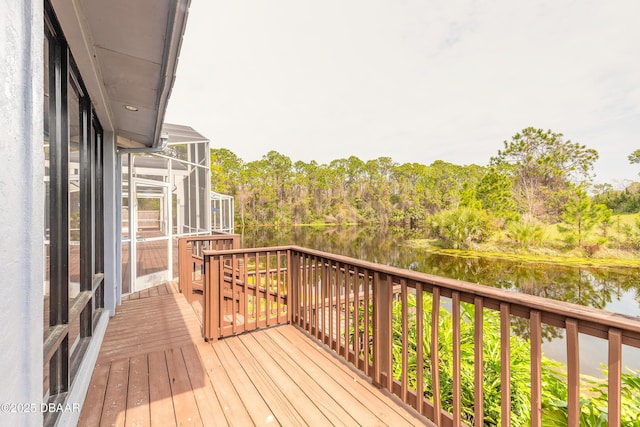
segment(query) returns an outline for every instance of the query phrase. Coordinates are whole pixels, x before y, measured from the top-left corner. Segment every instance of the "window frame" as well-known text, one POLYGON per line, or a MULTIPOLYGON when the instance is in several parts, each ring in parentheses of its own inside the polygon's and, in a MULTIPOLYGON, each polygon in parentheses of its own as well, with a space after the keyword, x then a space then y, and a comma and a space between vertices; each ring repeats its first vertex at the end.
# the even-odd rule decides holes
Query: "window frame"
MULTIPOLYGON (((48 71, 49 96, 44 99, 48 102, 49 172, 49 184, 50 198, 43 203, 49 203, 49 263, 44 267, 49 269, 49 306, 43 308, 49 311, 49 324, 44 326, 43 367, 49 369, 48 384, 44 385, 44 401, 59 403, 64 400, 83 359, 104 306, 104 234, 103 131, 49 0, 44 1, 44 35, 49 45, 48 66, 43 68, 48 71), (70 141, 69 126, 72 121, 79 123, 80 219, 80 292, 73 300, 69 301, 69 249, 70 245, 69 226, 69 147, 70 141), (68 89, 70 84, 79 92, 79 117, 70 117, 68 105, 69 99, 68 89), (70 324, 79 320, 80 334, 75 343, 70 341, 70 324)), ((48 412, 45 416, 45 425, 56 414, 48 412)))

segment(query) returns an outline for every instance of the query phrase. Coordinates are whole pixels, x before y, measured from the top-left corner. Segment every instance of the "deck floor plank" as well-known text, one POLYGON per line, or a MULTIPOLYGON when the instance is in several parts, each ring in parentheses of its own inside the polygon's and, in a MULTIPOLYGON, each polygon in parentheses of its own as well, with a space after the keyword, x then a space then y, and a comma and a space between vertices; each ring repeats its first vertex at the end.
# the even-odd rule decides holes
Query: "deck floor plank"
POLYGON ((274 415, 272 411, 264 400, 261 394, 256 388, 251 379, 246 373, 242 366, 246 361, 244 357, 238 358, 229 347, 227 340, 221 340, 213 347, 221 362, 233 376, 232 382, 244 404, 252 419, 254 424, 259 425, 263 425, 273 421, 274 415))
POLYGON ((127 404, 127 392, 129 368, 129 358, 111 363, 109 375, 102 413, 100 420, 100 425, 121 426, 125 426, 125 415, 127 404))
POLYGON ((291 405, 290 398, 279 388, 270 375, 263 370, 257 362, 247 360, 246 356, 242 356, 245 352, 242 343, 235 342, 238 340, 227 340, 231 349, 237 357, 242 357, 243 362, 242 365, 246 373, 250 376, 255 387, 261 393, 274 414, 276 420, 282 423, 283 419, 298 425, 302 425, 306 423, 297 410, 298 405, 291 405))
POLYGON ((222 364, 212 345, 201 341, 196 344, 203 366, 209 377, 219 401, 226 419, 231 426, 245 426, 252 425, 253 422, 234 386, 226 368, 222 364))
POLYGON ((104 401, 109 377, 110 363, 105 364, 99 364, 95 367, 85 401, 84 406, 91 408, 100 408, 100 410, 88 411, 83 411, 79 421, 79 425, 96 426, 100 425, 101 410, 104 406, 104 401))
POLYGON ((177 424, 181 426, 185 425, 202 426, 202 422, 191 384, 188 376, 181 349, 177 348, 175 349, 170 349, 165 352, 167 363, 169 377, 177 424))
POLYGON ((129 381, 127 395, 126 422, 126 426, 136 427, 139 426, 146 426, 150 424, 149 400, 149 376, 147 355, 141 355, 130 358, 129 369, 129 381))
POLYGON ((277 332, 290 342, 289 346, 284 347, 285 351, 290 351, 295 347, 309 356, 309 360, 326 369, 335 378, 343 384, 351 384, 350 389, 361 401, 366 402, 375 414, 380 417, 389 425, 399 425, 403 422, 408 422, 413 425, 423 425, 426 419, 416 418, 409 408, 405 408, 392 398, 386 395, 370 383, 368 379, 348 367, 342 360, 338 360, 334 353, 326 350, 325 346, 317 341, 313 341, 296 327, 290 328, 277 328, 277 332), (324 365, 324 361, 329 361, 328 365, 324 365))
POLYGON ((192 307, 172 282, 147 291, 130 295, 117 310, 117 315, 110 321, 92 378, 87 398, 78 426, 144 425, 157 426, 198 425, 211 426, 293 425, 423 425, 428 423, 395 399, 371 385, 369 381, 320 343, 293 325, 282 325, 206 343, 201 337, 200 320, 192 307))
POLYGON ((261 332, 252 334, 272 356, 281 367, 289 372, 302 370, 310 380, 314 382, 321 390, 315 392, 327 394, 332 400, 327 403, 341 406, 354 420, 363 425, 380 425, 384 421, 375 415, 366 403, 355 397, 352 392, 343 387, 329 374, 319 366, 297 347, 293 346, 279 333, 272 333, 268 334, 261 332), (292 366, 296 366, 296 369, 288 369, 292 366))
POLYGON ((208 377, 203 367, 195 346, 191 345, 182 348, 182 351, 188 376, 192 386, 195 399, 204 425, 208 425, 216 427, 224 427, 228 426, 224 413, 217 396, 212 387, 208 377))
POLYGON ((278 365, 277 361, 284 362, 279 356, 272 353, 280 351, 273 346, 264 346, 264 332, 257 332, 239 337, 241 342, 245 345, 245 350, 254 356, 257 362, 264 366, 266 372, 274 378, 277 387, 283 389, 289 395, 298 395, 299 402, 297 409, 305 419, 306 423, 310 425, 354 425, 358 423, 351 417, 348 412, 333 400, 331 396, 324 393, 313 379, 297 365, 284 363, 278 365))
POLYGON ((167 365, 164 351, 157 351, 148 354, 149 367, 150 413, 151 425, 157 425, 176 426, 175 415, 167 365))

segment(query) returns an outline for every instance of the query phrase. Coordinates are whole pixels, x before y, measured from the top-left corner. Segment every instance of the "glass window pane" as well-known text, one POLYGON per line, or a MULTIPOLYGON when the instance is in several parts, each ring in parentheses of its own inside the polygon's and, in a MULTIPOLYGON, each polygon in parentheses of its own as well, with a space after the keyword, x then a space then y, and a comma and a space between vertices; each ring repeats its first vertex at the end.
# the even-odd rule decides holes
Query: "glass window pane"
MULTIPOLYGON (((73 307, 73 303, 80 290, 80 217, 81 213, 80 204, 80 119, 79 98, 78 93, 71 81, 68 84, 68 116, 69 136, 68 159, 68 189, 69 195, 68 210, 69 244, 69 285, 68 290, 69 304, 69 308, 73 307)), ((69 342, 70 346, 73 344, 73 340, 69 342)))
POLYGON ((121 163, 121 168, 122 172, 121 181, 122 207, 121 211, 122 233, 122 289, 122 293, 126 294, 131 291, 130 270, 130 253, 129 249, 130 245, 129 208, 129 155, 119 156, 121 163))

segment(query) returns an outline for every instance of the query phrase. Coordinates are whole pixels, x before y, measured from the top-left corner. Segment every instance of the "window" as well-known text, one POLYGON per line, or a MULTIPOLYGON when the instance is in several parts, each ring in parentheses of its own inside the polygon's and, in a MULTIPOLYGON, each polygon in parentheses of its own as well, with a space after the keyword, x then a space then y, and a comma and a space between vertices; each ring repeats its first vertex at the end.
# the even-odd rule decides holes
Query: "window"
POLYGON ((44 399, 57 402, 67 392, 90 340, 103 305, 104 238, 103 219, 103 196, 102 129, 50 4, 45 0, 44 77, 45 102, 44 113, 45 196, 43 201, 45 214, 44 245, 45 260, 44 283, 44 378, 43 391, 44 399))

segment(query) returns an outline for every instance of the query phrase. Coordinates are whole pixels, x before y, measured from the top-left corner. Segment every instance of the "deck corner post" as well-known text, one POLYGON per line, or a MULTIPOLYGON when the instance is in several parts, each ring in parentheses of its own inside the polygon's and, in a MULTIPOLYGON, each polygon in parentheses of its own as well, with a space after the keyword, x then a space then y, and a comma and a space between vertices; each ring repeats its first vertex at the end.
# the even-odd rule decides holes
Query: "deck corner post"
POLYGON ((185 263, 184 256, 184 250, 186 245, 186 241, 182 238, 178 238, 178 289, 182 294, 182 288, 184 285, 184 278, 185 268, 184 261, 185 263))
POLYGON ((286 274, 287 282, 286 302, 287 310, 287 323, 291 324, 293 320, 293 309, 296 305, 292 302, 296 300, 294 297, 295 293, 294 284, 297 283, 296 280, 297 274, 295 278, 292 275, 296 274, 292 267, 292 250, 288 248, 286 252, 287 266, 287 276, 286 274))
POLYGON ((240 237, 242 237, 238 234, 233 234, 232 237, 232 247, 229 249, 240 249, 241 246, 240 241, 240 237))
POLYGON ((392 296, 392 286, 389 275, 375 271, 373 281, 373 339, 374 343, 373 350, 373 384, 379 387, 385 387, 391 391, 393 382, 393 373, 390 368, 392 363, 392 296))
POLYGON ((220 265, 220 257, 218 256, 204 254, 204 271, 203 326, 203 332, 204 338, 208 341, 217 341, 220 334, 219 314, 220 308, 220 283, 219 279, 220 265))
POLYGON ((187 284, 188 279, 187 270, 188 262, 186 253, 188 244, 186 238, 178 238, 178 269, 179 273, 178 290, 186 296, 188 302, 190 297, 184 291, 187 284))

